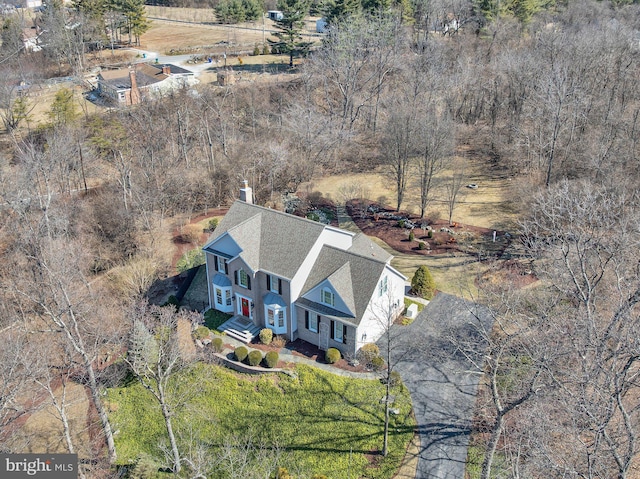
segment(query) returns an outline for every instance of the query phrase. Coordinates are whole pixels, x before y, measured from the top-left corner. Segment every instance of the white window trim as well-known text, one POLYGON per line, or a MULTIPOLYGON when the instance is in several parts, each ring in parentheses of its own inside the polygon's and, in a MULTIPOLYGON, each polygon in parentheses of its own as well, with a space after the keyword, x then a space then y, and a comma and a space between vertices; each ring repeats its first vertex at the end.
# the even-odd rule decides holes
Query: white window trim
POLYGON ((309 312, 309 331, 316 333, 318 333, 318 332, 319 320, 318 322, 319 316, 315 313, 309 312), (315 321, 315 326, 314 324, 315 321))
POLYGON ((343 334, 343 324, 337 321, 334 321, 334 341, 341 343, 343 343, 344 339, 343 334))
POLYGON ((324 304, 334 307, 335 305, 335 294, 331 289, 327 288, 323 288, 321 292, 321 302, 324 304), (325 294, 329 294, 330 296, 330 302, 326 301, 326 297, 325 294))
POLYGON ((272 275, 270 275, 270 291, 274 293, 279 294, 279 287, 278 289, 279 280, 276 276, 272 275))
POLYGON ((286 309, 283 307, 270 307, 265 305, 265 323, 266 327, 273 330, 275 334, 283 334, 287 332, 286 309), (273 324, 270 323, 270 314, 273 319, 273 324), (280 325, 280 320, 282 321, 282 325, 280 325))
POLYGON ((226 269, 225 268, 226 260, 225 258, 221 256, 217 256, 217 263, 216 267, 218 272, 225 273, 226 269))
POLYGON ((232 297, 231 290, 232 289, 228 288, 225 290, 226 296, 225 294, 226 304, 227 307, 231 307, 232 305, 232 297))
POLYGON ((244 288, 248 290, 249 276, 247 273, 244 269, 240 269, 238 272, 238 285, 244 288), (243 275, 245 279, 246 280, 244 284, 243 283, 243 275))
POLYGON ((379 286, 379 296, 382 297, 388 290, 388 276, 385 275, 381 280, 379 286))

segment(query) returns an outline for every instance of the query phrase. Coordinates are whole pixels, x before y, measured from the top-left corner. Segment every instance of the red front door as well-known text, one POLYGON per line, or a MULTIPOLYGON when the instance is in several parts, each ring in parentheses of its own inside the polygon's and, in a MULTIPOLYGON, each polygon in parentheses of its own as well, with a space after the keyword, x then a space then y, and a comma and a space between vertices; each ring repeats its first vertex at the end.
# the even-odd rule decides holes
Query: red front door
POLYGON ((245 298, 241 298, 241 311, 243 316, 248 317, 250 316, 250 309, 249 300, 245 298))

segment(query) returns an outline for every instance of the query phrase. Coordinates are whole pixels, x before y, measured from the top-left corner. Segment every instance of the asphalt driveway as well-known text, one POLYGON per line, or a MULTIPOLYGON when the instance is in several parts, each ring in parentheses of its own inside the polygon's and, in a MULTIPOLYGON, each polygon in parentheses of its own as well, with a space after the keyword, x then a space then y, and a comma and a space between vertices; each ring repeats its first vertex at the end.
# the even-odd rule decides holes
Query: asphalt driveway
MULTIPOLYGON (((481 352, 483 343, 477 327, 490 327, 491 321, 487 310, 452 295, 439 293, 409 326, 395 328, 391 342, 392 356, 399 360, 394 368, 400 373, 411 394, 421 444, 416 479, 463 479, 472 417, 480 374, 469 359, 459 351, 455 344, 456 340, 477 342, 481 352)), ((383 337, 378 343, 385 342, 383 337)))

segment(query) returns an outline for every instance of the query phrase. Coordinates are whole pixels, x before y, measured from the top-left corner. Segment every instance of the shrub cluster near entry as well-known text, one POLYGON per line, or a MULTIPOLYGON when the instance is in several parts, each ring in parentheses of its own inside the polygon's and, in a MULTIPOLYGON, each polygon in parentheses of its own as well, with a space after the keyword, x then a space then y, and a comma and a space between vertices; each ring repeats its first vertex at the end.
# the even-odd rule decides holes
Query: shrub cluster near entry
POLYGON ((263 358, 262 353, 261 351, 257 350, 252 350, 248 355, 248 361, 249 365, 254 366, 258 366, 261 362, 263 358))
POLYGON ((279 355, 278 352, 274 351, 269 351, 265 356, 264 360, 266 368, 272 368, 276 367, 277 364, 279 359, 279 355))
POLYGON ((327 363, 332 364, 333 364, 340 360, 341 356, 340 352, 338 349, 334 348, 329 348, 326 352, 326 356, 325 358, 327 363))
POLYGON ((234 353, 236 358, 236 360, 241 362, 244 361, 248 354, 248 350, 245 346, 240 346, 235 349, 234 353))

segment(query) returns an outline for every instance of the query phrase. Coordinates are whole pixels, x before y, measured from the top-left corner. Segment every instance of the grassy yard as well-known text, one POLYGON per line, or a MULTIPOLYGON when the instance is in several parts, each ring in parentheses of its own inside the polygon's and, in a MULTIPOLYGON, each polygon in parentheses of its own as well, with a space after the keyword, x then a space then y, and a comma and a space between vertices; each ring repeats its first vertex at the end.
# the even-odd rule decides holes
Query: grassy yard
MULTIPOLYGON (((213 462, 221 458, 221 446, 232 437, 251 437, 254 442, 276 445, 284 451, 279 464, 291 472, 299 470, 303 478, 322 473, 329 479, 388 478, 393 476, 403 457, 406 447, 413 435, 414 422, 411 416, 411 405, 408 391, 402 386, 393 392, 400 414, 391 418, 390 454, 385 458, 375 453, 381 448, 384 410, 380 401, 384 394, 384 387, 377 381, 347 378, 304 366, 296 367, 297 379, 281 374, 272 374, 256 377, 241 375, 214 365, 197 364, 177 379, 179 393, 188 392, 186 405, 176 409, 174 426, 180 438, 195 437, 208 446, 207 456, 213 462)), ((160 413, 146 390, 134 382, 127 386, 109 390, 107 397, 114 426, 119 432, 116 437, 119 462, 128 464, 143 453, 159 459, 162 455, 158 445, 167 442, 160 413)), ((221 473, 212 472, 211 478, 229 477, 221 473)), ((225 463, 216 465, 216 471, 225 470, 225 463)))

